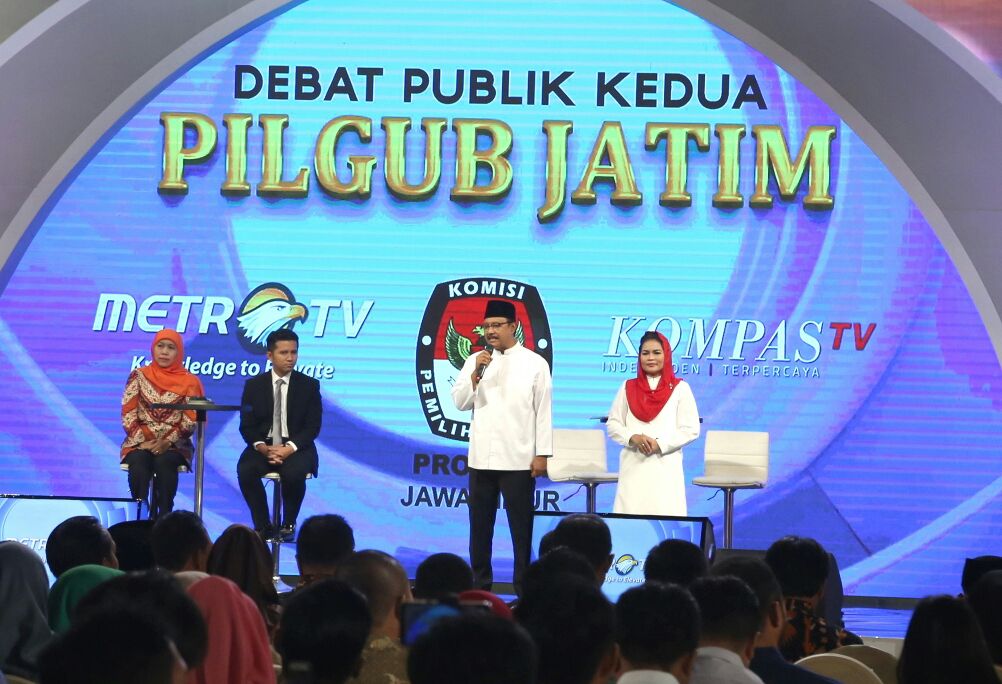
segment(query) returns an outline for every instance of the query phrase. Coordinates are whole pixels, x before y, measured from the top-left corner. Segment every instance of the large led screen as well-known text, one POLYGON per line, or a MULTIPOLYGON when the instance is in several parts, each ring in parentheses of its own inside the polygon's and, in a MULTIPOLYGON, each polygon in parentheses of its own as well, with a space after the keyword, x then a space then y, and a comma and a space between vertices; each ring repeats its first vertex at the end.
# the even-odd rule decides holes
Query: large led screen
MULTIPOLYGON (((129 370, 147 361, 153 333, 165 325, 182 332, 189 364, 216 402, 236 404, 245 378, 264 369, 261 337, 276 326, 292 327, 301 337, 300 369, 320 379, 324 399, 319 478, 310 482, 303 515, 338 511, 354 525, 359 546, 389 550, 411 567, 432 551, 466 552, 466 433, 470 417, 451 406, 449 389, 465 356, 483 344, 478 327, 485 299, 504 296, 517 304, 525 342, 552 364, 555 426, 592 429, 607 412, 621 382, 635 374, 636 347, 644 330, 659 329, 673 344, 676 372, 692 385, 706 429, 769 431, 771 448, 768 486, 738 495, 734 545, 760 549, 787 532, 815 536, 838 557, 849 594, 908 596, 956 590, 963 557, 983 553, 991 529, 999 528, 999 363, 971 298, 934 232, 889 170, 832 108, 758 51, 687 11, 665 2, 352 3, 313 0, 295 3, 230 37, 167 80, 108 132, 40 213, 7 269, 0 306, 0 338, 9 369, 0 407, 4 492, 121 497, 128 489, 118 465, 121 393, 129 370)), ((235 481, 241 443, 235 414, 214 414, 208 428, 205 511, 211 532, 250 519, 235 481)), ((582 510, 584 496, 543 479, 536 494, 539 511, 582 510)), ((724 497, 689 486, 688 515, 720 519, 724 497)), ((499 580, 510 571, 510 544, 500 515, 495 551, 499 580)), ((702 438, 683 450, 686 479, 702 473, 702 438)), ((192 476, 184 475, 177 505, 191 507, 192 476)), ((611 510, 612 485, 599 490, 599 508, 611 510)), ((617 468, 618 447, 609 443, 610 469, 617 468)))

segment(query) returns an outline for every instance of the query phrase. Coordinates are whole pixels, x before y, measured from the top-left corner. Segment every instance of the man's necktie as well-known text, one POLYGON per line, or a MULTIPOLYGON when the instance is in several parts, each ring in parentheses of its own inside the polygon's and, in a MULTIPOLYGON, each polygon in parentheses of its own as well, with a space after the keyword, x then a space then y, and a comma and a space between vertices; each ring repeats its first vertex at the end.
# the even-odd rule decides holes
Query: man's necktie
POLYGON ((282 446, 282 411, 281 390, 285 380, 279 379, 275 382, 274 391, 274 403, 272 433, 271 442, 273 446, 282 446))

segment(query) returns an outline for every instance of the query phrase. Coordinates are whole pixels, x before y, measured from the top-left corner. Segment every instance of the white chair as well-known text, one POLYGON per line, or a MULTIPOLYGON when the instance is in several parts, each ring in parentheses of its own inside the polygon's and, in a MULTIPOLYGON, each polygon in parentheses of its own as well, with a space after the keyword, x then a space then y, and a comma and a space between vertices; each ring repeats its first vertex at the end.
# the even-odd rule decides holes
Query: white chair
MULTIPOLYGON (((274 538, 265 541, 270 542, 273 559, 273 582, 277 588, 281 580, 279 570, 281 546, 282 542, 279 531, 282 520, 282 504, 281 481, 280 473, 272 471, 265 474, 262 478, 273 483, 273 490, 272 524, 274 532, 274 538)), ((313 473, 306 473, 306 480, 313 479, 313 473)))
POLYGON ((769 445, 769 432, 726 431, 712 430, 706 432, 704 452, 704 476, 693 479, 693 485, 723 490, 725 496, 724 517, 724 537, 723 548, 732 548, 733 528, 734 492, 739 489, 756 489, 765 487, 768 477, 769 445))
MULTIPOLYGON (((147 503, 148 517, 152 514, 153 510, 157 509, 158 504, 156 496, 156 475, 154 474, 150 484, 149 503, 142 499, 137 499, 137 520, 141 518, 141 513, 143 502, 147 503)), ((191 472, 188 465, 183 464, 177 467, 177 473, 187 473, 191 472)), ((129 464, 124 462, 120 462, 120 470, 127 472, 129 471, 129 464)))
POLYGON ((865 645, 871 646, 877 649, 885 651, 896 658, 900 657, 903 644, 903 638, 883 637, 871 637, 863 636, 862 639, 865 645))
POLYGON ((863 645, 847 645, 834 650, 833 653, 850 657, 862 663, 875 672, 883 684, 898 684, 897 669, 898 659, 886 651, 865 644, 863 645))
POLYGON ((824 653, 808 656, 796 662, 798 666, 820 675, 834 679, 842 684, 882 684, 881 680, 874 671, 861 662, 847 656, 834 653, 824 653))
POLYGON ((608 472, 606 450, 606 435, 602 429, 554 429, 553 434, 553 453, 547 464, 547 477, 554 482, 562 482, 577 483, 585 487, 587 494, 586 510, 590 513, 596 513, 596 490, 600 484, 618 482, 618 473, 608 472))

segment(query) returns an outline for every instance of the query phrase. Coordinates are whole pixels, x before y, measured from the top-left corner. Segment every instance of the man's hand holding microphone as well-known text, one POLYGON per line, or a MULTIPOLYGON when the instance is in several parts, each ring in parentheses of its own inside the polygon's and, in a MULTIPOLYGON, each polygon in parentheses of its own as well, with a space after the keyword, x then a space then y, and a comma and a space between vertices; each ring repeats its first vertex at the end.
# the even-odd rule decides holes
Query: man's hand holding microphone
POLYGON ((471 376, 474 389, 477 387, 484 374, 487 366, 491 362, 492 356, 492 349, 488 346, 477 355, 476 364, 471 376))

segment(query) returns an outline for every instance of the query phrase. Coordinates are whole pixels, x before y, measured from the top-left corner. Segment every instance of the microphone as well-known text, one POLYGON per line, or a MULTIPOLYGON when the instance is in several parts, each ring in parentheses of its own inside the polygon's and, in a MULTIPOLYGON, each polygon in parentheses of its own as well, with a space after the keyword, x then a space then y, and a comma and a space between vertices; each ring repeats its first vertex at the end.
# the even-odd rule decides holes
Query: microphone
MULTIPOLYGON (((478 380, 482 379, 486 369, 490 362, 483 364, 479 365, 477 369, 477 378, 478 380)), ((484 350, 487 351, 494 351, 490 344, 485 343, 484 350)))

